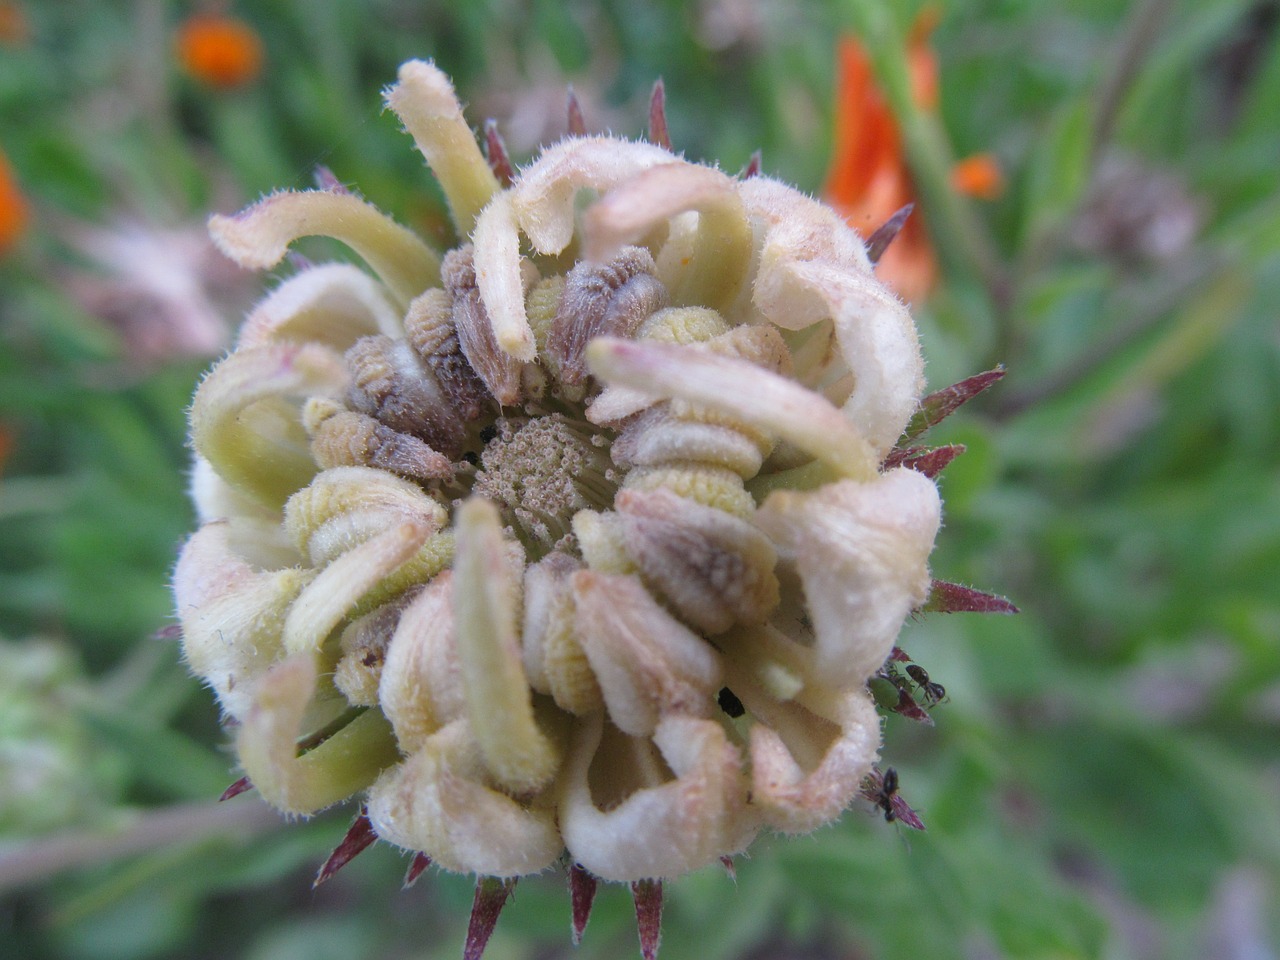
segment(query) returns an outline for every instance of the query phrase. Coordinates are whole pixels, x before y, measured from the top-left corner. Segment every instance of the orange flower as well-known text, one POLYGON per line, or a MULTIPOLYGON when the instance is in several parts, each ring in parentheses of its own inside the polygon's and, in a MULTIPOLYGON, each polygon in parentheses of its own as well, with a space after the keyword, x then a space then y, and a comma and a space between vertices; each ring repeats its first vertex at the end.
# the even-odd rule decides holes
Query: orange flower
MULTIPOLYGON (((868 56, 858 40, 848 37, 841 39, 838 50, 838 82, 834 136, 835 148, 824 191, 827 201, 844 214, 850 224, 866 238, 902 207, 915 200, 915 192, 902 148, 900 132, 886 100, 876 84, 868 56)), ((937 279, 937 261, 918 209, 881 257, 876 274, 906 300, 919 303, 927 296, 937 279)), ((913 99, 922 109, 936 110, 938 98, 938 62, 927 41, 939 18, 936 8, 924 8, 913 26, 906 51, 913 99)), ((952 184, 958 191, 985 198, 997 196, 1003 186, 998 165, 991 156, 985 154, 962 161, 953 172, 952 184)))
POLYGON ((19 47, 25 46, 30 41, 30 27, 23 8, 17 3, 10 0, 0 0, 0 43, 6 46, 19 47))
POLYGON ((184 70, 199 81, 216 88, 229 89, 245 85, 254 80, 260 73, 264 57, 263 45, 257 33, 245 22, 228 16, 213 14, 200 14, 188 18, 179 30, 176 42, 177 57, 184 70))
POLYGON ((30 219, 30 211, 27 201, 19 189, 12 170, 4 155, 0 152, 0 255, 7 253, 17 242, 25 231, 30 219))

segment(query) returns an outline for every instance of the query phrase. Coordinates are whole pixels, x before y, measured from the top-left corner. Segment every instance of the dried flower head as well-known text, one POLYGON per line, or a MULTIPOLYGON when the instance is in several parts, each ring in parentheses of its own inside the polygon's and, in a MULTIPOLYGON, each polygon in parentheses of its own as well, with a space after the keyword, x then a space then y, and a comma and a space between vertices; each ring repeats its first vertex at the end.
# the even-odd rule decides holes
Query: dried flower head
MULTIPOLYGON (((655 952, 662 881, 743 852, 761 829, 803 834, 831 821, 870 788, 881 725, 868 685, 890 656, 903 621, 932 595, 927 563, 941 515, 933 474, 959 450, 901 447, 981 387, 967 384, 922 401, 922 361, 911 316, 874 275, 864 245, 834 210, 767 176, 734 177, 671 152, 658 86, 647 143, 577 133, 553 145, 515 175, 492 125, 485 160, 446 77, 431 63, 411 61, 385 95, 439 179, 462 243, 442 256, 363 200, 338 188, 278 193, 210 226, 217 244, 242 266, 273 267, 297 237, 324 233, 350 245, 373 273, 342 263, 306 267, 282 283, 246 319, 236 347, 201 383, 191 411, 195 497, 203 525, 183 549, 174 584, 186 655, 233 720, 244 779, 283 812, 304 816, 359 794, 365 805, 321 879, 377 838, 414 852, 411 880, 429 863, 479 878, 468 956, 477 956, 516 877, 569 865, 575 933, 581 934, 597 879, 633 884, 645 955, 655 952)), ((955 609, 983 596, 957 587, 940 606, 955 609)))

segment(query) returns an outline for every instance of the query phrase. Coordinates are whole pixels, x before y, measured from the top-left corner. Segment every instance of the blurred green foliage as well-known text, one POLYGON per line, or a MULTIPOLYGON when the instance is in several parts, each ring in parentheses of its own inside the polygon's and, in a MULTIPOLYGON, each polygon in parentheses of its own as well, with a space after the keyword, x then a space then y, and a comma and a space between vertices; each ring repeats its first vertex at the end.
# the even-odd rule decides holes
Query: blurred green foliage
MULTIPOLYGON (((969 447, 942 477, 947 517, 934 574, 1011 595, 1021 617, 932 616, 909 625, 900 643, 950 692, 931 729, 889 718, 885 754, 930 830, 914 835, 854 810, 840 826, 799 841, 765 841, 737 865, 736 883, 714 870, 669 885, 663 957, 1110 958, 1277 956, 1280 915, 1280 346, 1275 305, 1280 302, 1280 6, 1271 0, 1067 0, 954 0, 933 37, 942 76, 939 127, 955 155, 994 150, 1010 180, 997 202, 925 210, 947 273, 918 315, 937 387, 1004 361, 1009 377, 930 436, 969 447), (993 271, 974 270, 967 246, 995 251, 993 271)), ((458 956, 471 894, 469 880, 429 874, 410 893, 397 890, 404 862, 378 846, 313 894, 308 878, 344 831, 348 810, 282 829, 254 814, 250 797, 221 806, 213 828, 204 805, 232 776, 211 698, 186 676, 173 641, 155 636, 169 621, 168 570, 193 520, 185 498, 184 410, 206 357, 149 354, 78 295, 75 277, 94 270, 74 240, 86 224, 194 225, 272 188, 306 186, 317 163, 429 235, 442 221, 438 194, 377 97, 403 58, 432 56, 455 77, 477 123, 488 110, 509 128, 575 87, 599 122, 638 132, 650 83, 665 77, 673 141, 734 171, 760 146, 767 171, 816 191, 830 152, 834 37, 855 27, 878 32, 877 69, 890 69, 919 4, 905 0, 759 0, 416 3, 400 0, 244 0, 232 6, 265 40, 266 71, 247 89, 219 93, 180 75, 172 54, 173 29, 195 6, 158 0, 31 3, 29 40, 0 46, 0 142, 36 212, 33 230, 0 264, 0 427, 11 442, 0 482, 0 750, 0 956, 78 959, 245 956, 254 960, 458 956)), ((562 877, 522 883, 488 950, 494 960, 568 955, 568 910, 562 877)), ((586 960, 636 951, 629 896, 605 889, 578 955, 586 960)), ((940 158, 913 156, 923 195, 941 197, 940 158)))

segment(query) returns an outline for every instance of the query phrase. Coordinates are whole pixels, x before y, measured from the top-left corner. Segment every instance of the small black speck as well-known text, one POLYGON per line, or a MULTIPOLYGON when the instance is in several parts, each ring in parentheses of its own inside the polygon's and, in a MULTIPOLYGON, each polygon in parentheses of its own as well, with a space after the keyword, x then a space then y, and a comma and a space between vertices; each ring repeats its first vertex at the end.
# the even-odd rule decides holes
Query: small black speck
POLYGON ((480 431, 479 438, 481 442, 487 444, 498 436, 498 427, 494 424, 485 427, 480 431))
POLYGON ((745 715, 745 710, 744 706, 740 700, 728 687, 724 687, 719 691, 717 699, 720 707, 730 718, 736 719, 745 715))

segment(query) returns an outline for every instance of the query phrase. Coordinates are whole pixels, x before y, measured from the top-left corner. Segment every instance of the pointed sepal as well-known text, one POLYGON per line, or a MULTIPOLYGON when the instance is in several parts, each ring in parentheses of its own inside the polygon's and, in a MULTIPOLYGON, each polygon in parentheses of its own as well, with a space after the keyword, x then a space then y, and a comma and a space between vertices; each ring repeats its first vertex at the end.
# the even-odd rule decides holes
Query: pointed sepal
POLYGON ((567 131, 570 136, 586 136, 586 126, 580 103, 571 85, 567 92, 566 104, 567 116, 567 131))
POLYGON ((483 129, 487 158, 490 168, 502 187, 508 187, 514 179, 514 171, 503 139, 499 131, 495 120, 491 119, 485 121, 483 129))
POLYGON ((736 867, 733 859, 730 855, 720 856, 720 862, 724 868, 730 880, 736 882, 736 867))
POLYGON ((985 613, 1015 614, 1021 611, 1005 597, 981 591, 958 584, 934 579, 931 584, 931 591, 928 599, 921 610, 925 612, 948 613, 968 612, 985 613))
POLYGON ((225 801, 253 789, 253 784, 248 776, 244 776, 229 785, 218 798, 219 802, 225 801))
POLYGON ((883 224, 872 233, 866 240, 866 250, 868 258, 872 264, 878 263, 886 250, 902 229, 914 208, 914 203, 909 203, 897 211, 883 224))
POLYGON ((313 889, 331 878, 343 867, 378 839, 368 818, 366 809, 362 806, 360 813, 343 839, 333 851, 320 869, 313 883, 313 889))
POLYGON ((918 409, 909 422, 898 445, 902 446, 918 437, 949 415, 962 405, 987 389, 1004 377, 1006 369, 1002 366, 974 375, 948 387, 928 395, 921 400, 918 409))
POLYGON ((635 880, 631 885, 636 912, 637 926, 642 956, 646 960, 656 960, 661 938, 661 921, 663 894, 662 881, 658 879, 635 880))
POLYGON ((758 149, 751 154, 747 164, 739 174, 739 180, 746 180, 758 176, 762 173, 762 151, 758 149))
POLYGON ((672 149, 665 109, 665 87, 663 81, 660 77, 655 83, 652 91, 649 109, 649 129, 648 138, 649 142, 668 150, 672 149))
POLYGON ((500 914, 518 878, 483 877, 477 882, 464 950, 463 960, 480 960, 500 914))
POLYGON ((580 943, 589 919, 599 882, 597 878, 579 864, 573 863, 569 872, 572 920, 572 936, 575 947, 580 943))
POLYGON ((963 444, 948 444, 936 448, 918 447, 896 448, 889 453, 884 462, 883 469, 889 469, 900 466, 912 469, 930 478, 936 478, 941 471, 967 449, 963 444))
POLYGON ((413 886, 417 881, 423 872, 431 865, 432 861, 430 857, 424 853, 418 851, 414 856, 406 873, 403 884, 402 889, 407 889, 413 886))

